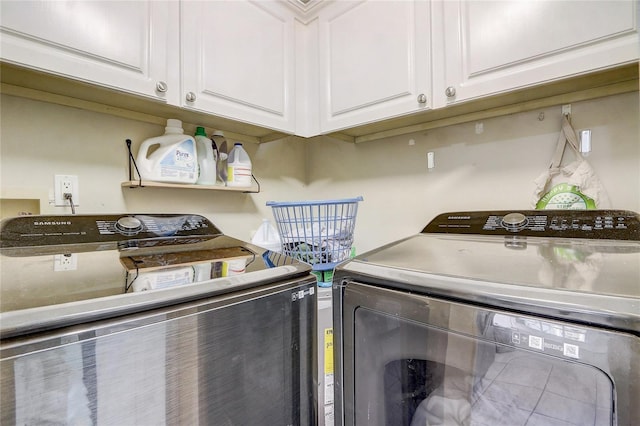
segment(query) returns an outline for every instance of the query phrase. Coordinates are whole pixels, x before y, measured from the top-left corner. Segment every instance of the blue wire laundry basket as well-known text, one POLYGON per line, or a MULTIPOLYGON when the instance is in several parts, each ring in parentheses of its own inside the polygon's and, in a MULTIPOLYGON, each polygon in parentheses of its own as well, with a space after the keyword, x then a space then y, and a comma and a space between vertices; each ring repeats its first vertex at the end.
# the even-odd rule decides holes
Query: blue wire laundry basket
POLYGON ((355 198, 332 200, 289 202, 276 202, 270 201, 265 204, 271 206, 280 237, 283 254, 312 265, 313 270, 322 271, 332 269, 341 262, 349 258, 353 242, 353 237, 358 206, 358 202, 363 201, 362 196, 355 198))

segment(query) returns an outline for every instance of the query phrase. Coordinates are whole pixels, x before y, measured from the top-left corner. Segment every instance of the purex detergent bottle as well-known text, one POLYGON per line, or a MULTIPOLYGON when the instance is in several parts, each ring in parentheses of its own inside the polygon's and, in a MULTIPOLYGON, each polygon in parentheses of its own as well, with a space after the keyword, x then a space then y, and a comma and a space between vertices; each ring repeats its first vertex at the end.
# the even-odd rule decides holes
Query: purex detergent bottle
POLYGON ((168 119, 164 135, 148 139, 141 144, 136 160, 141 179, 161 182, 191 184, 195 183, 198 178, 198 160, 195 140, 192 136, 183 134, 182 121, 174 119, 168 119))

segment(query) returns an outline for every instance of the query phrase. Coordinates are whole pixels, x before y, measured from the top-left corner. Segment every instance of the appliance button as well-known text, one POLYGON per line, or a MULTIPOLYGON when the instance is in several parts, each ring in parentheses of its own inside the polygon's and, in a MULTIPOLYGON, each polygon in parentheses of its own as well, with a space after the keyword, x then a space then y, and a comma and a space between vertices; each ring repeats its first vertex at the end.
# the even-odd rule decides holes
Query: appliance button
POLYGON ((505 237, 504 244, 505 247, 510 249, 519 250, 523 250, 527 248, 527 242, 525 238, 517 236, 511 236, 509 237, 505 237))
POLYGON ((505 215, 502 220, 502 224, 504 228, 510 231, 516 231, 522 229, 526 226, 528 222, 526 216, 521 213, 510 213, 505 215))
POLYGON ((134 217, 128 216, 127 217, 123 217, 117 220, 115 225, 115 229, 123 235, 128 236, 134 235, 140 232, 143 228, 142 222, 138 219, 134 217))
POLYGON ((136 249, 140 246, 138 240, 131 239, 133 240, 128 240, 120 241, 116 244, 118 244, 118 250, 136 249))

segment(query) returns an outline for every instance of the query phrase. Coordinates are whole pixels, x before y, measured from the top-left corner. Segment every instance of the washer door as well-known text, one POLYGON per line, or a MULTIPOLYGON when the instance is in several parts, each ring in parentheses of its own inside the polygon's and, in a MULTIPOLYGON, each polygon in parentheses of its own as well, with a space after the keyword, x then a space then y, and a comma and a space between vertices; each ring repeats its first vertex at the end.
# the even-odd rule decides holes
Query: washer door
POLYGON ((630 424, 635 409, 629 404, 638 396, 631 366, 637 359, 638 338, 527 316, 489 310, 442 300, 353 283, 349 283, 344 291, 342 336, 335 335, 337 349, 341 355, 342 383, 336 383, 336 392, 344 395, 344 424, 425 426, 430 425, 599 425, 630 424))

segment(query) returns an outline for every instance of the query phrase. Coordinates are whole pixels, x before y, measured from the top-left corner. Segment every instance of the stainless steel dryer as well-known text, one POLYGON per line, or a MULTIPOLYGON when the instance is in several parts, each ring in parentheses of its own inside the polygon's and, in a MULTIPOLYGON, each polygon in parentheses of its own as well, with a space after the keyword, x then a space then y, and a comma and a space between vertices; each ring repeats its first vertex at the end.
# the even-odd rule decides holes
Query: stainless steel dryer
POLYGON ((336 423, 348 425, 484 425, 488 426, 543 425, 637 425, 640 418, 640 216, 627 211, 494 211, 446 213, 435 218, 421 233, 364 254, 338 267, 334 276, 334 343, 336 350, 336 423))
POLYGON ((0 361, 0 424, 148 425, 152 424, 281 425, 315 424, 315 353, 316 283, 308 265, 226 236, 206 218, 197 215, 135 214, 88 216, 26 216, 4 221, 1 228, 0 361))

